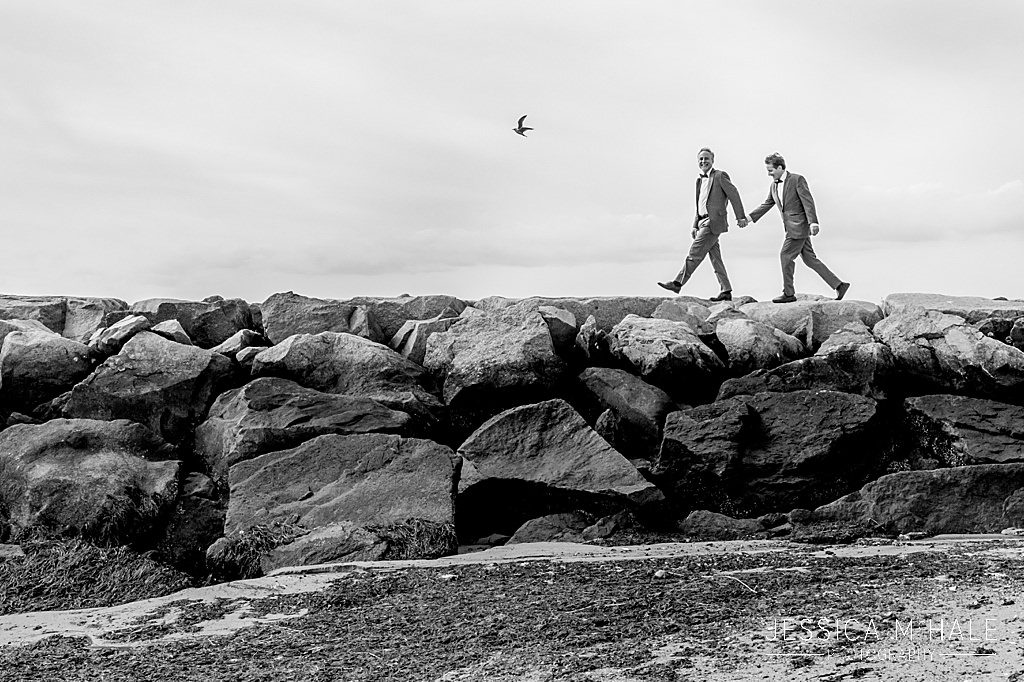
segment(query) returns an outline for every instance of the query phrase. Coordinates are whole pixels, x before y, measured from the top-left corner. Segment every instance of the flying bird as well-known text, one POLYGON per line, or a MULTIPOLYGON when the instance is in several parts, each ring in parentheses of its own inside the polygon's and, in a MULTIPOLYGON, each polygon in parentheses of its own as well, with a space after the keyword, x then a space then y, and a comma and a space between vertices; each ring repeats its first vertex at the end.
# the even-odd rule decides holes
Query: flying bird
POLYGON ((517 127, 513 129, 516 133, 526 137, 525 131, 532 130, 534 129, 529 127, 524 127, 523 123, 527 115, 523 115, 523 116, 519 118, 517 127))

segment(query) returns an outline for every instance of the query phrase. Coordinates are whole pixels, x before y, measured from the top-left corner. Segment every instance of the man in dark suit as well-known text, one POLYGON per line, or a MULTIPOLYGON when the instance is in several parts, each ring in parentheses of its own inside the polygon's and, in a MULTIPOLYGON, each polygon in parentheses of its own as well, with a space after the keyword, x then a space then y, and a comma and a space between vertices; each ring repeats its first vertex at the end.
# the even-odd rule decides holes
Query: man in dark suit
POLYGON ((713 168, 714 154, 709 148, 702 148, 698 155, 698 165, 700 172, 696 185, 696 213, 691 233, 693 241, 683 267, 673 280, 657 283, 663 288, 677 294, 706 256, 710 256, 711 263, 722 291, 710 300, 715 301, 731 300, 731 287, 718 243, 719 236, 728 230, 726 207, 727 199, 732 205, 739 227, 746 227, 747 221, 739 194, 726 172, 713 168))
POLYGON ((836 300, 841 300, 851 285, 842 281, 816 256, 811 243, 811 237, 818 234, 819 226, 814 203, 804 176, 786 171, 785 161, 781 155, 774 153, 765 158, 766 168, 773 181, 766 201, 751 213, 750 218, 755 223, 774 205, 778 206, 782 215, 786 235, 780 254, 783 279, 783 293, 772 301, 778 303, 796 302, 794 283, 795 258, 801 256, 805 264, 821 276, 829 286, 837 291, 836 300))

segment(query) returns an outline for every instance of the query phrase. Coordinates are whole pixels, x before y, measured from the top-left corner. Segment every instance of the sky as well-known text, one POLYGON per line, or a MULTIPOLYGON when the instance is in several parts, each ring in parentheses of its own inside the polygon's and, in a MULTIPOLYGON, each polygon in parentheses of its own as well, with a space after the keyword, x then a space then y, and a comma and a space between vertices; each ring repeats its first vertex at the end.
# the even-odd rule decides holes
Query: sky
MULTIPOLYGON (((663 295, 655 282, 675 276, 689 248, 698 150, 707 145, 738 188, 747 213, 765 200, 769 187, 763 157, 777 151, 809 182, 821 225, 814 250, 839 277, 853 284, 847 298, 878 302, 889 293, 918 291, 1024 299, 1024 137, 1020 116, 1024 106, 1024 4, 1016 0, 836 0, 672 1, 312 0, 0 0, 0 294, 192 298, 216 295, 259 301, 284 290, 322 298, 444 293, 462 297, 663 295), (522 114, 533 129, 525 138, 511 131, 522 114)), ((742 230, 729 212, 731 228, 720 241, 735 293, 764 300, 780 294, 781 218, 776 210, 742 230)), ((719 290, 709 262, 703 263, 682 293, 709 297, 719 290)), ((832 295, 825 282, 798 261, 797 292, 832 295)))

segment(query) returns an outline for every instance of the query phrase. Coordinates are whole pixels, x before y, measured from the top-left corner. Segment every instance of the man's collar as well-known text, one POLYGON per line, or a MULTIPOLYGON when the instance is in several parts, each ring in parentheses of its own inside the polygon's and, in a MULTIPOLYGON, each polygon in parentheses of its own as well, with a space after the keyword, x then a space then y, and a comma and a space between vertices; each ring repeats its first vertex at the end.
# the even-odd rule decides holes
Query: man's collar
MULTIPOLYGON (((707 171, 707 175, 710 179, 711 174, 715 171, 713 167, 707 171)), ((703 172, 699 172, 698 177, 699 178, 705 174, 703 172)))
POLYGON ((784 171, 782 175, 780 177, 776 182, 784 183, 785 181, 788 177, 788 171, 784 171))

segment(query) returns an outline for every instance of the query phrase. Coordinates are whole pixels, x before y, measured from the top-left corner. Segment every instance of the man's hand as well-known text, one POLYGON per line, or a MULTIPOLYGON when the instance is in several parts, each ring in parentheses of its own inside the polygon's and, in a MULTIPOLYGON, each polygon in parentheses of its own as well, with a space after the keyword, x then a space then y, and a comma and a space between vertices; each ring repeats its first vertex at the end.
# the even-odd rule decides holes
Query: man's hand
POLYGON ((709 227, 707 226, 711 223, 709 218, 703 218, 697 225, 701 228, 709 227))
POLYGON ((819 225, 816 223, 814 223, 810 225, 810 232, 812 236, 816 236, 819 232, 819 225))
POLYGON ((747 227, 748 221, 745 217, 743 218, 739 218, 737 221, 738 227, 743 228, 747 227))

